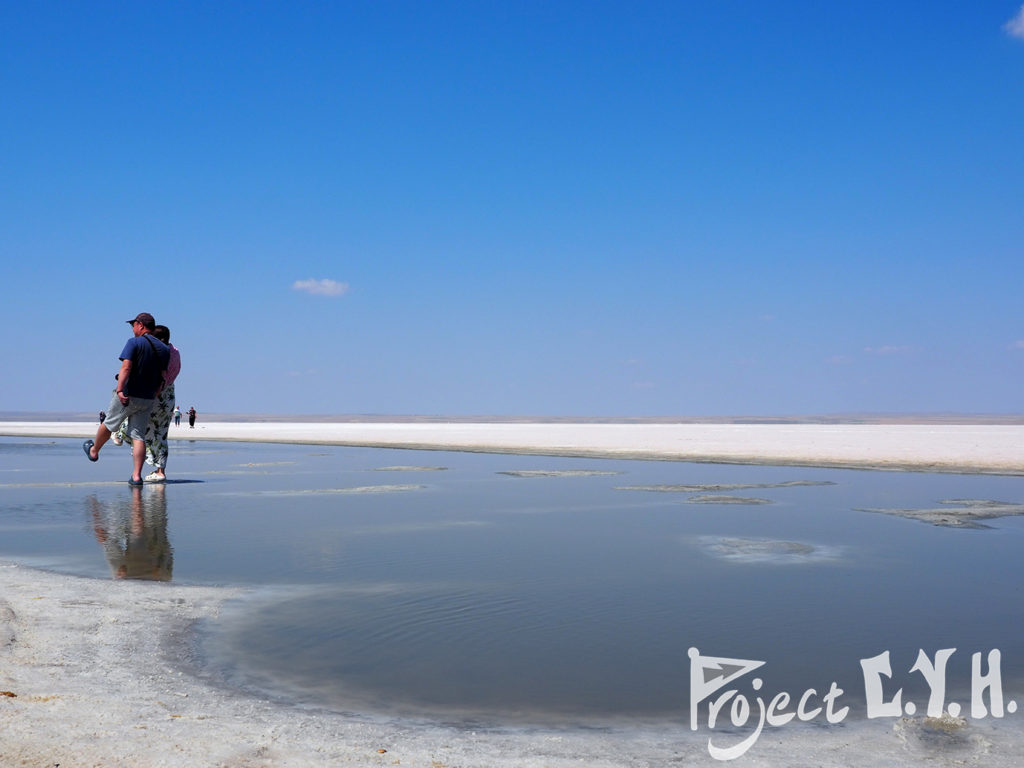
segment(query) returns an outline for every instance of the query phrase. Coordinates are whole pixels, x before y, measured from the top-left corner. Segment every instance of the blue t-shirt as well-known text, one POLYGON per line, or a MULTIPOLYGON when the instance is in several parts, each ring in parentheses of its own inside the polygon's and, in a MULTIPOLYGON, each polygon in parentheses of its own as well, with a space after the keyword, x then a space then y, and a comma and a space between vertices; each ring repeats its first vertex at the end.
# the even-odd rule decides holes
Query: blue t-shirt
POLYGON ((153 399, 163 379, 163 373, 168 366, 170 354, 169 347, 150 334, 128 339, 119 359, 130 360, 132 365, 128 380, 123 392, 129 398, 153 399))

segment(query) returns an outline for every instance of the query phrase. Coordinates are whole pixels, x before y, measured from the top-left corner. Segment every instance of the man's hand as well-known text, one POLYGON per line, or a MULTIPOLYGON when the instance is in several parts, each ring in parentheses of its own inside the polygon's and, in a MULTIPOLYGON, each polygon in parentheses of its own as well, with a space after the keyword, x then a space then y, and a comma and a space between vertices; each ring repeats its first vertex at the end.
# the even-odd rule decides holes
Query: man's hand
POLYGON ((122 405, 126 406, 129 402, 129 398, 124 394, 123 389, 127 384, 131 369, 131 360, 122 360, 122 364, 119 372, 116 393, 122 405))

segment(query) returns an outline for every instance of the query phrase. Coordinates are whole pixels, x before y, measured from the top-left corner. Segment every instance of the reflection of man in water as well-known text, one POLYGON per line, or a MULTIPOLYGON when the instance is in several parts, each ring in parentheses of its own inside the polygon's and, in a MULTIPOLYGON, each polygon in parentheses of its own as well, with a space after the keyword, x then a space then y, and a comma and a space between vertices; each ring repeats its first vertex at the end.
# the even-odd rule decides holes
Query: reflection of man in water
POLYGON ((114 577, 118 579, 140 579, 170 581, 173 567, 173 551, 168 539, 165 487, 155 483, 144 488, 130 487, 131 498, 106 505, 102 504, 94 497, 90 498, 95 536, 103 548, 114 577))

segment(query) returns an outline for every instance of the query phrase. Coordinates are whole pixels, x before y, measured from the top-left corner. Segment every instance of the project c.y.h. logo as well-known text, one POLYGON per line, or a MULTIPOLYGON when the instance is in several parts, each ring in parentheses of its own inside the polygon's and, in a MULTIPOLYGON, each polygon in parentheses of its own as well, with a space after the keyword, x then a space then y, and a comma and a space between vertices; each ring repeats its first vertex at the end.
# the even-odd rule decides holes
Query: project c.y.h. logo
MULTIPOLYGON (((716 744, 713 736, 708 739, 708 753, 717 760, 730 760, 742 756, 755 744, 765 727, 780 727, 796 719, 805 722, 823 717, 829 725, 843 722, 851 708, 839 702, 845 691, 834 682, 825 690, 810 688, 798 693, 780 691, 772 695, 763 691, 763 680, 757 676, 738 682, 767 662, 700 655, 699 649, 691 647, 688 652, 690 659, 690 730, 698 730, 705 715, 707 728, 713 730, 722 721, 736 728, 754 727, 741 741, 728 745, 716 744)), ((976 720, 990 716, 999 718, 1017 711, 1017 703, 1013 699, 1004 705, 1000 667, 1001 655, 999 649, 992 649, 985 660, 987 670, 983 671, 982 652, 973 653, 971 659, 971 688, 970 717, 976 720), (989 705, 985 705, 986 693, 989 705)), ((867 719, 915 715, 919 708, 914 701, 903 701, 903 688, 898 688, 887 700, 883 679, 893 677, 889 651, 859 661, 863 677, 867 719)), ((928 717, 959 716, 963 707, 957 702, 946 703, 946 665, 957 649, 942 649, 931 658, 922 649, 908 672, 921 674, 929 690, 926 712, 928 717)))

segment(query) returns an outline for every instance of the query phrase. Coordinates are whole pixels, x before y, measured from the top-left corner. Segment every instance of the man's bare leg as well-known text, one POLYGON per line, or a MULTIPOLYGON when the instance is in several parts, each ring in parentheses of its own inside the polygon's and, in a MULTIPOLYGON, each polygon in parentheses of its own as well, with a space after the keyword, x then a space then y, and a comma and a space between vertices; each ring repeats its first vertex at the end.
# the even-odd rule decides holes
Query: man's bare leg
POLYGON ((144 440, 133 440, 132 445, 133 469, 132 480, 138 483, 142 481, 141 471, 146 457, 146 445, 144 440))
POLYGON ((99 424, 93 446, 90 449, 89 453, 91 458, 98 458, 98 455, 101 448, 111 437, 111 431, 103 424, 99 424))

